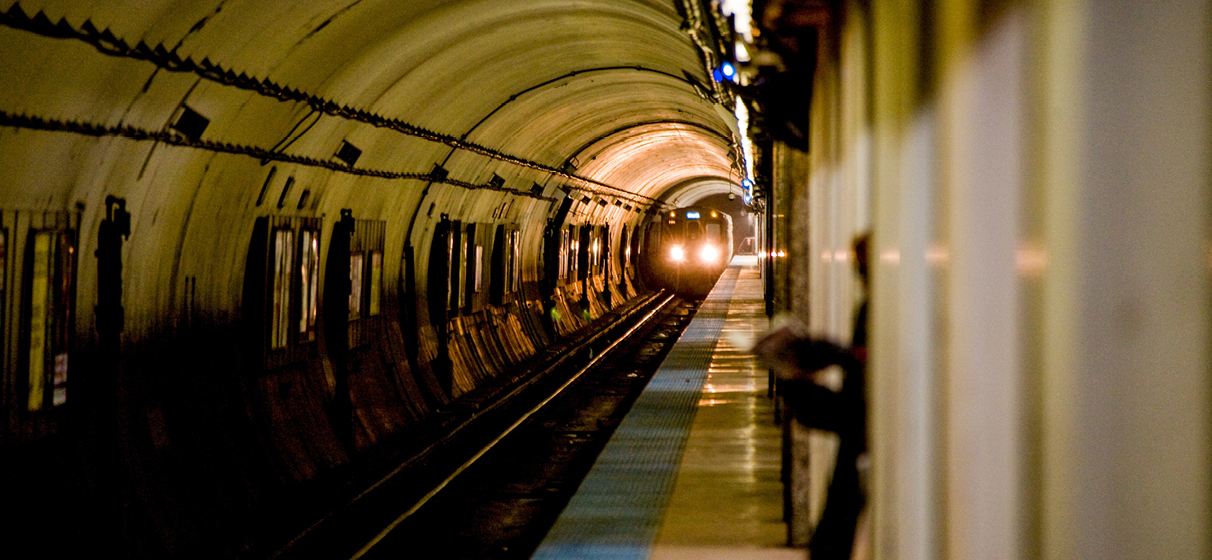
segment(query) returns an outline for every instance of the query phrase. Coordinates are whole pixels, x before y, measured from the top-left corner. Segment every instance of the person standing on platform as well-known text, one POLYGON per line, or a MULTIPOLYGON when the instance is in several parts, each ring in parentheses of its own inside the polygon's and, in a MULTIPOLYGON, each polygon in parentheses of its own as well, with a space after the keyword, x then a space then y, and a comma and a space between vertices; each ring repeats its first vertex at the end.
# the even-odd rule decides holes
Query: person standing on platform
POLYGON ((831 341, 803 335, 803 326, 793 322, 771 330, 756 343, 752 350, 770 366, 778 379, 779 392, 798 421, 809 427, 834 432, 840 437, 834 474, 828 489, 824 511, 809 543, 812 560, 849 560, 854 549, 856 530, 866 502, 866 493, 860 472, 860 463, 866 463, 867 441, 866 426, 867 406, 865 389, 869 280, 869 232, 855 238, 853 245, 856 270, 862 282, 863 298, 856 314, 852 339, 848 347, 831 341), (818 383, 815 377, 820 370, 833 365, 840 366, 844 374, 841 390, 836 392, 818 383))

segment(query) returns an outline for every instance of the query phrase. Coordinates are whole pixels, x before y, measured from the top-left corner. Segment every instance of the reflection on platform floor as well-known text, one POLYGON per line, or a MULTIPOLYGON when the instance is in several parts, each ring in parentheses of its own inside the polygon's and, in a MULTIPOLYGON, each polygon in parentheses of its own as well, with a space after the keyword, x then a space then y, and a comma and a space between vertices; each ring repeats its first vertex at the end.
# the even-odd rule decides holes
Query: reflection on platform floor
POLYGON ((756 257, 738 257, 732 262, 751 266, 741 267, 722 330, 714 349, 693 424, 681 459, 677 480, 650 559, 657 560, 703 559, 707 558, 748 559, 805 558, 805 552, 786 548, 786 527, 782 519, 782 485, 780 479, 781 430, 774 420, 773 403, 767 396, 768 373, 745 348, 736 348, 739 341, 751 340, 767 326, 756 257))
POLYGON ((780 480, 780 433, 767 392, 767 373, 740 346, 766 328, 760 276, 754 258, 737 257, 721 279, 622 424, 534 558, 735 559, 805 559, 806 552, 785 547, 786 527, 782 520, 782 486, 780 480))

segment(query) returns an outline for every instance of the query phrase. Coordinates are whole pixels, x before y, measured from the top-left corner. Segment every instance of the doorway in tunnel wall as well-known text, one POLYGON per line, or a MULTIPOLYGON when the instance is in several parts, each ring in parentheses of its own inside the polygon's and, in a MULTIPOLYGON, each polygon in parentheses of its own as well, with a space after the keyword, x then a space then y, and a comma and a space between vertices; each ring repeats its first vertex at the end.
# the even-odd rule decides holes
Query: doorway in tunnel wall
POLYGON ((256 219, 246 265, 244 293, 245 317, 249 355, 255 357, 254 369, 267 371, 301 363, 316 357, 320 273, 319 266, 322 242, 322 218, 298 216, 267 216, 256 219))
POLYGON ((427 268, 427 306, 430 323, 437 333, 437 354, 431 362, 432 371, 447 399, 452 393, 453 387, 451 375, 448 341, 448 322, 450 303, 453 297, 451 288, 452 262, 454 255, 454 231, 458 222, 451 221, 445 213, 434 227, 434 233, 430 247, 427 268))
POLYGON ((512 296, 517 289, 520 279, 520 241, 518 227, 501 224, 496 226, 493 238, 489 279, 490 302, 495 305, 503 305, 507 303, 507 297, 512 296))
POLYGON ((383 271, 383 253, 385 242, 386 222, 378 220, 354 220, 354 229, 349 240, 349 275, 350 287, 348 321, 349 347, 353 349, 367 346, 375 340, 382 328, 383 297, 382 293, 383 271))

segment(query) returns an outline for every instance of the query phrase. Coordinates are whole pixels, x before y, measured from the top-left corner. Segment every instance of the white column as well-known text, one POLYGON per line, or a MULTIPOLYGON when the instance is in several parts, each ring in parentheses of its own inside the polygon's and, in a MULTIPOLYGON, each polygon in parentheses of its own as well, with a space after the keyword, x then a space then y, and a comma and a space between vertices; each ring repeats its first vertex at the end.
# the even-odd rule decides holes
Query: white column
POLYGON ((1209 449, 1212 394, 1209 390, 1209 327, 1212 317, 1209 284, 1209 127, 1210 73, 1209 10, 1206 0, 1162 2, 1113 1, 1055 2, 1048 6, 1043 79, 1045 96, 1042 127, 1047 264, 1044 278, 1043 325, 1041 537, 1045 559, 1206 558, 1210 556, 1209 449))
POLYGON ((1211 554, 1208 468, 1212 395, 1208 389, 1208 327, 1212 321, 1208 267, 1210 128, 1210 14, 1206 1, 1143 2, 1119 1, 1057 2, 1048 15, 1046 149, 1047 271, 1045 275, 1044 340, 1042 542, 1046 559, 1106 559, 1207 558, 1211 554))
POLYGON ((939 17, 939 31, 940 183, 945 192, 938 211, 945 214, 946 231, 937 253, 945 273, 945 289, 941 291, 940 355, 945 356, 941 385, 943 461, 936 467, 936 479, 943 483, 945 558, 999 560, 1019 558, 1022 459, 1018 322, 1018 281, 1015 268, 1023 177, 1023 83, 1025 18, 1014 8, 979 23, 975 1, 944 2, 939 17))
POLYGON ((873 489, 871 501, 875 558, 906 560, 935 560, 939 558, 938 446, 938 419, 939 415, 936 292, 939 269, 927 259, 938 229, 934 203, 937 195, 936 146, 938 122, 934 101, 921 97, 921 8, 915 2, 876 2, 872 4, 872 158, 874 250, 871 349, 868 380, 873 489))

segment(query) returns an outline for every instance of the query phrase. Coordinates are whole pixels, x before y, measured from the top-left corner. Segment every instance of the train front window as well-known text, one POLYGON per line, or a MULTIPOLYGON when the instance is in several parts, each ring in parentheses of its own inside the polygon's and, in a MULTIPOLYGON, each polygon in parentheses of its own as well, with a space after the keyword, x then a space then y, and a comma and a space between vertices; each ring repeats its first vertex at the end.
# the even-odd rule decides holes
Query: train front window
POLYGON ((675 226, 668 226, 664 229, 662 237, 662 243, 667 245, 679 242, 680 241, 679 237, 683 234, 684 229, 682 227, 674 225, 675 226))
POLYGON ((686 225, 685 235, 688 242, 694 242, 699 241, 702 237, 702 225, 698 222, 688 222, 686 225))
POLYGON ((719 223, 706 223, 706 232, 709 239, 718 240, 722 240, 722 232, 721 227, 719 223))

